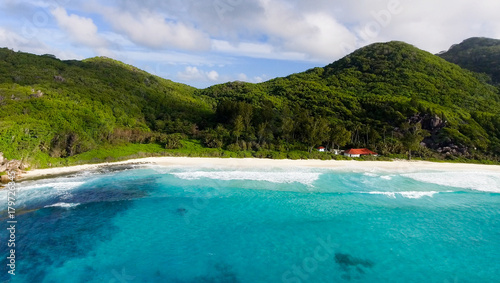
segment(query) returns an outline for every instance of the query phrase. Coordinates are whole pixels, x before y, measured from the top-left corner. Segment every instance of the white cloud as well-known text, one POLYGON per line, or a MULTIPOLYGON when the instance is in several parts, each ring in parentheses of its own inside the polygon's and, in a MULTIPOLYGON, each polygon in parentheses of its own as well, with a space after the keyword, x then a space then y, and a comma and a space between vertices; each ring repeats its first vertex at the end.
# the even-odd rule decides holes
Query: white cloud
POLYGON ((25 52, 32 53, 40 55, 45 54, 53 54, 58 58, 63 60, 70 59, 83 59, 82 57, 69 50, 62 50, 51 46, 39 40, 39 37, 24 37, 15 32, 5 28, 0 27, 0 46, 7 47, 16 51, 19 50, 25 52))
MULTIPOLYGON (((245 73, 241 73, 237 75, 236 80, 239 81, 254 83, 260 83, 266 80, 267 76, 265 75, 260 76, 256 76, 252 78, 249 78, 245 73)), ((233 78, 228 78, 228 81, 232 81, 236 79, 233 78)))
POLYGON ((29 40, 7 29, 0 27, 0 46, 3 46, 13 48, 20 48, 18 47, 22 45, 25 46, 29 43, 29 40))
POLYGON ((238 73, 237 80, 242 81, 246 81, 248 80, 248 76, 246 74, 242 73, 240 73, 239 75, 238 73))
POLYGON ((318 58, 330 61, 344 55, 342 47, 346 45, 352 45, 356 43, 356 36, 344 26, 336 21, 338 20, 325 13, 320 12, 312 14, 308 14, 304 16, 304 21, 312 27, 314 32, 301 34, 300 37, 289 39, 286 44, 292 48, 296 48, 304 52, 314 58, 318 58))
POLYGON ((263 9, 264 14, 255 22, 261 32, 270 35, 270 42, 275 46, 280 46, 282 51, 302 53, 313 59, 319 59, 329 61, 342 55, 341 43, 355 44, 356 39, 355 35, 344 26, 337 21, 334 16, 323 12, 321 10, 308 12, 298 10, 293 6, 284 1, 279 1, 261 0, 260 4, 263 9))
POLYGON ((65 9, 61 7, 57 7, 51 11, 52 14, 56 20, 61 29, 63 29, 75 42, 94 48, 101 48, 105 47, 108 43, 103 37, 98 34, 98 28, 94 23, 92 19, 83 17, 73 14, 69 15, 65 9))
POLYGON ((214 70, 206 72, 206 71, 201 70, 196 67, 195 67, 190 66, 186 67, 184 71, 180 72, 177 73, 177 78, 181 80, 186 82, 193 81, 211 81, 216 82, 219 78, 219 73, 214 70))
POLYGON ((115 52, 118 57, 118 59, 127 61, 130 60, 145 61, 154 62, 158 65, 164 66, 167 65, 183 65, 208 66, 213 65, 217 63, 229 63, 228 58, 212 56, 208 56, 200 54, 192 54, 180 52, 167 51, 145 50, 120 50, 115 52))
POLYGON ((494 37, 500 35, 500 24, 496 14, 500 9, 500 1, 487 0, 480 5, 471 0, 459 0, 459 2, 422 0, 418 2, 407 0, 360 0, 355 2, 348 0, 337 0, 334 4, 329 0, 302 1, 270 0, 242 1, 222 1, 228 5, 221 18, 213 1, 205 2, 190 0, 150 0, 138 3, 132 1, 112 0, 104 6, 95 1, 83 5, 89 11, 101 14, 104 19, 109 22, 115 32, 124 36, 140 48, 150 48, 163 50, 172 48, 179 51, 216 51, 218 55, 226 54, 246 57, 329 63, 360 47, 375 42, 398 40, 405 41, 432 52, 440 51, 471 36, 489 36, 494 37), (385 23, 381 23, 377 15, 385 15, 388 10, 390 19, 385 23), (397 7, 398 13, 391 12, 391 7, 397 7))
POLYGON ((219 79, 219 74, 215 71, 213 70, 207 73, 206 74, 207 78, 212 81, 217 81, 218 77, 219 79))
POLYGON ((260 83, 264 81, 266 76, 257 76, 253 78, 253 82, 256 83, 260 83))
POLYGON ((173 20, 169 21, 159 13, 153 11, 149 11, 144 9, 140 11, 125 11, 108 7, 101 7, 100 9, 103 17, 111 24, 116 31, 123 33, 132 41, 140 45, 151 48, 167 48, 171 47, 183 50, 205 50, 210 48, 210 37, 205 33, 197 29, 189 24, 173 20))
MULTIPOLYGON (((239 42, 258 44, 266 44, 272 47, 272 52, 248 53, 242 48, 236 49, 244 54, 258 55, 275 56, 285 53, 300 53, 306 58, 315 58, 327 63, 346 55, 346 51, 350 51, 374 42, 382 42, 394 40, 406 41, 428 51, 435 53, 472 36, 500 37, 500 19, 497 15, 500 10, 500 1, 490 0, 483 1, 480 6, 477 1, 467 0, 452 1, 368 0, 338 0, 333 3, 329 0, 303 1, 295 1, 292 5, 290 1, 278 0, 258 0, 260 1, 245 2, 224 14, 224 25, 215 16, 211 22, 207 20, 199 25, 214 32, 220 41, 226 41, 235 46, 240 46, 239 42)), ((296 60, 295 56, 287 60, 296 60)))
MULTIPOLYGON (((448 1, 438 1, 424 0, 420 1, 400 0, 374 1, 360 0, 359 7, 366 7, 364 15, 357 18, 355 27, 359 40, 359 45, 364 45, 374 42, 383 42, 393 40, 405 41, 427 51, 434 53, 447 49, 453 44, 459 43, 467 38, 477 36, 498 37, 495 32, 495 26, 500 27, 500 18, 496 15, 500 8, 500 1, 488 0, 480 2, 470 0, 448 1), (390 10, 391 2, 399 7, 399 13, 391 13, 390 17, 386 24, 373 14, 387 14, 390 10), (360 36, 359 30, 366 30, 372 24, 376 24, 377 29, 373 36, 360 36)), ((356 18, 356 8, 350 7, 346 12, 347 17, 352 19, 356 18)))
POLYGON ((222 53, 240 56, 255 58, 277 59, 280 60, 294 60, 301 61, 309 59, 304 53, 294 52, 281 51, 275 47, 270 44, 266 43, 258 43, 248 42, 232 43, 228 41, 216 40, 212 40, 212 50, 222 53))
POLYGON ((394 40, 404 41, 433 53, 448 49, 451 45, 473 36, 480 36, 500 38, 500 1, 494 0, 475 1, 471 0, 416 1, 404 0, 332 0, 258 0, 250 1, 220 0, 230 6, 222 12, 217 10, 214 1, 182 0, 150 0, 142 1, 110 0, 103 4, 96 0, 67 2, 63 7, 51 3, 56 1, 28 0, 24 1, 0 0, 0 44, 8 47, 38 54, 50 53, 64 59, 104 55, 138 66, 146 66, 160 76, 207 83, 235 80, 258 82, 289 72, 301 71, 296 67, 306 64, 324 65, 338 59, 349 52, 370 43, 394 40), (49 20, 43 25, 32 24, 36 14, 46 12, 49 20), (386 22, 379 22, 394 3, 400 8, 399 12, 390 14, 386 22), (255 60, 259 65, 247 58, 272 59, 268 60, 255 60), (269 76, 255 76, 267 72, 269 76))

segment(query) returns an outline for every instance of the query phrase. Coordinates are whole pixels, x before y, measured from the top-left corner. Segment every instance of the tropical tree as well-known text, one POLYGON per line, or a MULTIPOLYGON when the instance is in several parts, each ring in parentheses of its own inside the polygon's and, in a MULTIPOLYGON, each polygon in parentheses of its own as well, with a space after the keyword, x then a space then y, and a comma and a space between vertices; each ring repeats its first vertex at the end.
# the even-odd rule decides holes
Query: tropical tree
POLYGON ((314 147, 322 143, 327 140, 331 129, 330 130, 329 124, 327 120, 323 118, 319 118, 309 117, 306 130, 305 141, 309 146, 309 152, 311 152, 314 147))
POLYGON ((233 136, 236 138, 236 142, 238 142, 239 138, 241 135, 245 127, 244 123, 243 122, 243 117, 240 115, 238 115, 234 121, 233 126, 233 136))
POLYGON ((341 148, 339 147, 344 147, 351 139, 352 133, 349 131, 344 127, 340 125, 333 125, 331 131, 330 130, 329 140, 331 143, 331 149, 333 149, 336 144, 339 150, 341 148))
POLYGON ((412 156, 412 151, 416 151, 421 147, 421 143, 425 137, 429 136, 429 133, 425 130, 422 129, 421 123, 417 123, 412 125, 406 122, 401 125, 401 129, 403 134, 401 141, 403 145, 408 151, 408 159, 411 160, 412 156))

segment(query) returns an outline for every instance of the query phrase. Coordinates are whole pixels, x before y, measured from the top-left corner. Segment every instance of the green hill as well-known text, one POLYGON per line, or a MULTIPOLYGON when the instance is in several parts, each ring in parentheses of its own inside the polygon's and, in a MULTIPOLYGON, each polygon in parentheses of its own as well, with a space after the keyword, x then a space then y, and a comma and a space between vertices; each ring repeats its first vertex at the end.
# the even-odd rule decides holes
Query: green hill
POLYGON ((479 38, 470 38, 459 44, 454 45, 447 51, 437 55, 448 61, 456 64, 464 68, 475 72, 488 74, 494 84, 500 84, 500 40, 488 38, 479 38))
POLYGON ((46 156, 57 158, 69 157, 110 144, 120 144, 130 142, 155 142, 155 128, 176 127, 189 127, 187 124, 202 123, 211 113, 211 106, 201 98, 194 96, 195 89, 186 85, 175 83, 149 74, 136 68, 108 58, 93 58, 82 61, 61 61, 50 55, 38 56, 0 48, 0 150, 7 158, 42 159, 46 156), (157 121, 170 121, 171 123, 157 123, 157 121))
POLYGON ((500 98, 498 89, 487 83, 481 75, 465 70, 438 57, 401 42, 390 42, 367 46, 323 68, 319 68, 258 84, 234 82, 197 89, 154 76, 128 65, 106 58, 94 58, 81 61, 60 61, 49 55, 37 56, 0 48, 0 150, 8 158, 24 159, 37 166, 97 161, 108 156, 118 158, 142 151, 163 154, 226 156, 250 156, 280 158, 333 158, 331 154, 308 153, 316 146, 339 147, 367 147, 384 155, 395 156, 408 153, 425 158, 443 158, 464 160, 477 159, 499 160, 500 152, 500 98))
MULTIPOLYGON (((408 146, 404 146, 404 136, 415 132, 417 124, 430 134, 423 140, 427 146, 419 149, 423 155, 433 156, 435 152, 472 157, 476 154, 483 155, 499 155, 500 117, 498 112, 500 97, 496 88, 484 82, 480 76, 461 68, 427 52, 401 42, 392 42, 380 44, 374 44, 358 50, 342 59, 323 68, 316 68, 297 74, 256 85, 238 82, 214 86, 200 92, 206 95, 215 98, 219 101, 230 100, 244 101, 256 109, 274 117, 263 118, 262 114, 256 115, 253 126, 254 130, 263 122, 269 124, 275 130, 268 135, 282 140, 288 134, 279 129, 289 116, 295 127, 291 134, 292 140, 308 144, 326 143, 326 141, 314 142, 305 129, 313 128, 314 121, 308 121, 307 117, 321 117, 333 132, 346 130, 351 132, 351 139, 346 143, 351 146, 367 146, 386 154, 406 152, 408 146), (273 109, 272 113, 262 109, 273 109), (410 126, 411 130, 403 129, 410 126)), ((252 131, 246 137, 252 139, 252 131)), ((226 127, 231 128, 230 122, 226 127)))

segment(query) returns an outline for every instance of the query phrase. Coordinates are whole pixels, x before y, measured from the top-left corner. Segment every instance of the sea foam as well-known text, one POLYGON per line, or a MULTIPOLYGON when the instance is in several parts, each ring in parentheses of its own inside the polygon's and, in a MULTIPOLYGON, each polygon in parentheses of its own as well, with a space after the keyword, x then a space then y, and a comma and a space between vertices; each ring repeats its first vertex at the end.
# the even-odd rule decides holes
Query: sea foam
POLYGON ((241 180, 264 181, 275 183, 293 183, 295 182, 310 186, 318 179, 321 173, 307 172, 265 172, 243 171, 197 171, 193 172, 172 172, 171 174, 179 178, 187 180, 195 180, 203 178, 206 178, 218 180, 241 180))
POLYGON ((376 194, 385 195, 391 198, 396 198, 396 194, 406 198, 415 199, 421 198, 425 196, 430 197, 431 197, 440 192, 434 191, 412 191, 392 192, 386 192, 372 191, 374 192, 369 192, 369 194, 376 194))
POLYGON ((23 190, 37 189, 42 188, 52 188, 58 190, 70 190, 78 187, 84 184, 85 184, 85 182, 71 181, 69 182, 54 182, 48 183, 34 184, 26 186, 23 186, 21 183, 18 187, 23 190))
POLYGON ((81 204, 77 203, 67 203, 62 202, 58 203, 50 205, 45 206, 44 208, 55 207, 68 208, 72 208, 77 206, 81 204))
POLYGON ((496 193, 500 193, 500 174, 491 172, 431 172, 427 173, 416 173, 402 174, 402 176, 422 182, 435 184, 445 186, 488 192, 496 193))
MULTIPOLYGON (((27 202, 33 201, 39 199, 48 199, 53 198, 57 196, 65 196, 70 195, 69 191, 76 189, 86 183, 79 181, 67 181, 53 182, 58 180, 56 179, 52 179, 51 182, 41 183, 36 183, 36 181, 23 182, 16 184, 16 193, 18 197, 17 205, 21 205, 27 202)), ((5 191, 0 193, 0 202, 7 200, 7 191, 3 190, 5 191)))

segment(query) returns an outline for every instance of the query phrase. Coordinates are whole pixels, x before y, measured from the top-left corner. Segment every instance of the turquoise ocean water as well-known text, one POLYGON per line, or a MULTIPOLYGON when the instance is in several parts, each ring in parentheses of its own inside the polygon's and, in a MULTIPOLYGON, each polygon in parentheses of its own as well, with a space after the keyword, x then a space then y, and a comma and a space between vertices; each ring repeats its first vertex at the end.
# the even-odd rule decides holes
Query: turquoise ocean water
POLYGON ((3 271, 0 275, 1 282, 323 282, 500 282, 500 174, 484 172, 429 172, 395 173, 376 171, 370 172, 303 168, 237 169, 180 167, 176 168, 147 165, 136 165, 103 169, 54 178, 19 183, 17 196, 16 253, 16 276, 7 274, 8 239, 6 206, 7 194, 1 190, 2 214, 1 251, 3 271))

